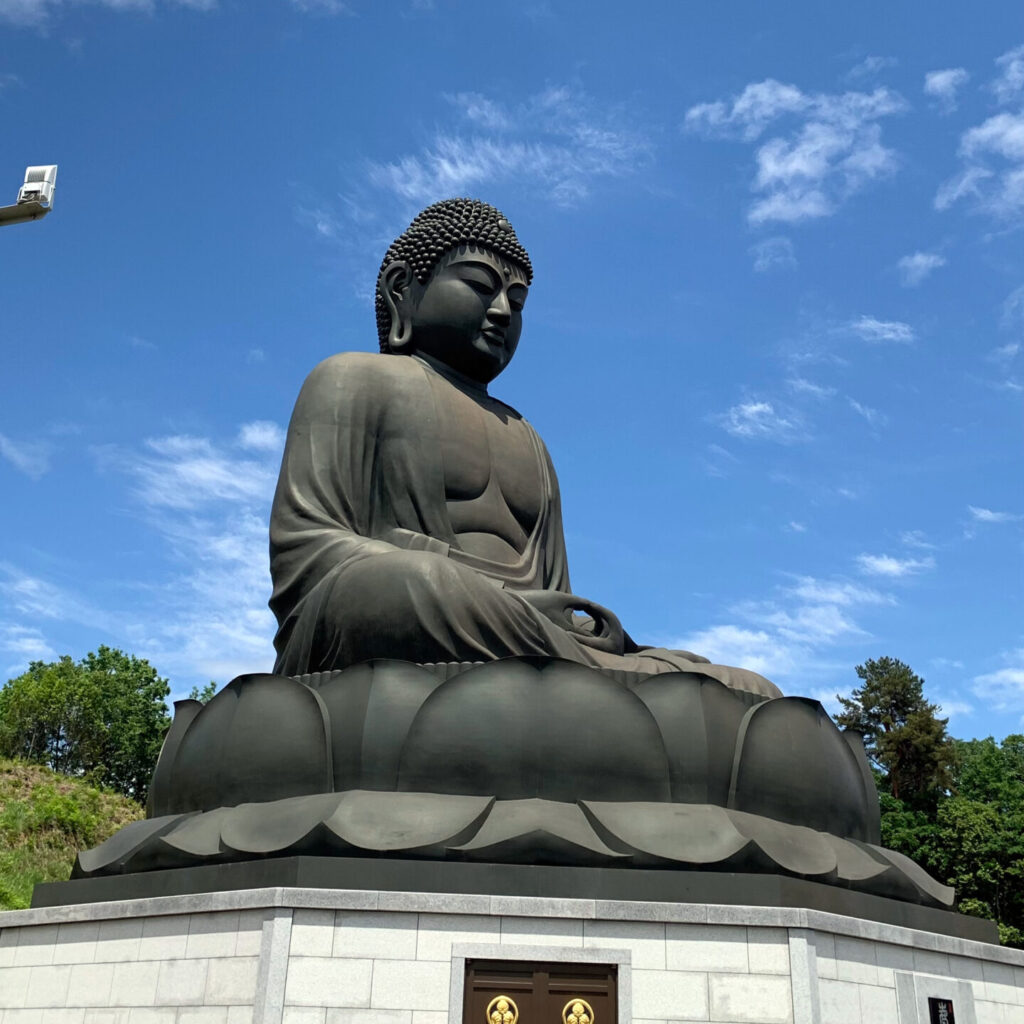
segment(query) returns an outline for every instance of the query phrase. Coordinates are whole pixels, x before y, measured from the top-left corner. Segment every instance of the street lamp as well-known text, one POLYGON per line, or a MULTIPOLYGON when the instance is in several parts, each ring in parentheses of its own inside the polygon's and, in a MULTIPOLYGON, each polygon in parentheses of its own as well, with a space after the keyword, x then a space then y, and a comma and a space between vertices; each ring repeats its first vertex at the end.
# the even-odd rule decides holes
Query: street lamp
POLYGON ((16 204, 0 207, 0 226, 40 219, 52 210, 57 170, 57 165, 29 166, 26 170, 24 183, 19 191, 16 204))

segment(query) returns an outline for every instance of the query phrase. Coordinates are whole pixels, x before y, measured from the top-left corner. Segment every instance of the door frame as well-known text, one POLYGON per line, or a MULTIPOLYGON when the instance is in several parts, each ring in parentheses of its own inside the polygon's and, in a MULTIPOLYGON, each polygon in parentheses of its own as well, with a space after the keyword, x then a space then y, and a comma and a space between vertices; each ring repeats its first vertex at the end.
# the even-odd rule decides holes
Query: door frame
POLYGON ((540 962, 564 964, 602 964, 617 967, 616 983, 618 1024, 632 1024, 632 1000, 631 951, 627 949, 603 948, 582 948, 503 944, 461 943, 455 942, 452 947, 448 1024, 463 1024, 466 970, 466 959, 474 959, 520 963, 540 962))

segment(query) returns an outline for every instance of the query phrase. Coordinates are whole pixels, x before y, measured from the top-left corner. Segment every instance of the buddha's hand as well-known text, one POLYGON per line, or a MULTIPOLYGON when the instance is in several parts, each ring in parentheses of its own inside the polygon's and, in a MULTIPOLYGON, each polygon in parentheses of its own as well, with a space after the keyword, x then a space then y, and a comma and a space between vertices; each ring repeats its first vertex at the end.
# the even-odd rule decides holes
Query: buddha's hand
POLYGON ((577 641, 586 646, 609 653, 622 655, 626 636, 620 621, 612 611, 594 602, 574 595, 552 590, 530 590, 514 592, 551 621, 574 636, 577 641), (574 611, 591 617, 592 622, 579 622, 574 617, 574 611))

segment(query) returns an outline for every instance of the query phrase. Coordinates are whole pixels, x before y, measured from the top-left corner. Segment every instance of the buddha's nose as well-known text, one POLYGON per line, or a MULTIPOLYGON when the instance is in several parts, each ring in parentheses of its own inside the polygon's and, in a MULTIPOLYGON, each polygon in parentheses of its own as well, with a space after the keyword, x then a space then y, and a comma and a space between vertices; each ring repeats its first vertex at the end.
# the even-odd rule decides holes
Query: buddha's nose
POLYGON ((487 317, 491 322, 499 325, 506 326, 510 323, 511 315, 511 310, 507 296, 503 290, 497 294, 487 312, 487 317))

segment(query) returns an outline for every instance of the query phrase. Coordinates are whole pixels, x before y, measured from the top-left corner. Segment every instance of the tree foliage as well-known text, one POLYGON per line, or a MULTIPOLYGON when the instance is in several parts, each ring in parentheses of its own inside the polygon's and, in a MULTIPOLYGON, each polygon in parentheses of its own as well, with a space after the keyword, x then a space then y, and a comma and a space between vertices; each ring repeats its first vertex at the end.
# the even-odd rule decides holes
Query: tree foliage
POLYGON ((938 707, 924 699, 923 680, 904 663, 885 656, 856 667, 861 684, 848 698, 839 698, 843 708, 837 723, 861 732, 875 769, 880 792, 882 845, 911 857, 938 879, 955 888, 958 911, 996 921, 1003 944, 1024 947, 1024 735, 1010 735, 1000 744, 993 739, 953 740, 946 735, 946 720, 937 717, 938 707))
POLYGON ((839 697, 843 710, 837 718, 838 725, 856 730, 862 734, 868 756, 882 773, 886 787, 893 797, 910 807, 933 811, 941 796, 949 790, 954 750, 946 731, 947 719, 937 718, 938 706, 925 700, 923 693, 924 680, 898 659, 882 657, 868 660, 854 670, 863 683, 847 698, 839 697))
POLYGON ((167 683, 147 661, 101 645, 76 663, 67 655, 54 662, 32 662, 27 671, 0 688, 0 755, 41 763, 66 776, 87 776, 92 781, 143 802, 169 720, 166 698, 170 692, 167 683))

